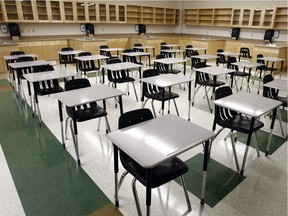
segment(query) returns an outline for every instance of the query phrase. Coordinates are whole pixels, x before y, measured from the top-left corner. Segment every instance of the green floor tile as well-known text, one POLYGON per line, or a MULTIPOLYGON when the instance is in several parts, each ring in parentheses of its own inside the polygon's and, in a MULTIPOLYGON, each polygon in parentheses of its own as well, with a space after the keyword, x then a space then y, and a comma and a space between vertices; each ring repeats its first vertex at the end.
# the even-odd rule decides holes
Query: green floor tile
MULTIPOLYGON (((259 149, 262 152, 266 152, 266 148, 269 137, 269 133, 261 130, 260 130, 256 132, 257 141, 259 149)), ((286 139, 275 135, 272 135, 271 143, 269 153, 269 155, 271 155, 280 147, 285 143, 286 139)), ((247 134, 239 133, 237 135, 237 141, 241 142, 245 144, 246 144, 247 140, 247 134)), ((250 146, 254 148, 255 148, 254 144, 251 139, 251 141, 250 146)))
MULTIPOLYGON (((240 176, 237 172, 223 165, 212 159, 209 160, 208 168, 207 177, 205 199, 205 203, 211 207, 213 207, 218 203, 245 179, 245 177, 240 176)), ((203 168, 203 159, 204 155, 200 153, 195 156, 186 161, 185 161, 189 168, 188 173, 184 176, 187 188, 190 192, 200 199, 203 175, 202 166, 203 168)), ((180 184, 180 180, 178 179, 175 181, 180 184)))
MULTIPOLYGON (((13 92, 0 92, 0 142, 19 196, 26 215, 32 215, 59 216, 67 215, 72 216, 87 215, 105 206, 111 202, 90 178, 81 167, 77 166, 75 161, 67 151, 63 149, 62 145, 54 136, 45 125, 40 128, 37 119, 32 117, 30 107, 19 101, 13 92)), ((6 83, 1 81, 0 85, 6 83)))

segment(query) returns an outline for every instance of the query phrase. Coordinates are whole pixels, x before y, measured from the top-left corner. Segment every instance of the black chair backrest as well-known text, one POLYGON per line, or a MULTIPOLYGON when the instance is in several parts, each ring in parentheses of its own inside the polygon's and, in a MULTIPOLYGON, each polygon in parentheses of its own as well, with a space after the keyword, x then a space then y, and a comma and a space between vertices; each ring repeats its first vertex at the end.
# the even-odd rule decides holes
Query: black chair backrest
POLYGON ((142 47, 142 44, 140 43, 135 43, 134 46, 133 50, 136 52, 144 52, 144 49, 139 47, 142 47), (136 47, 137 47, 137 48, 136 49, 136 47))
POLYGON ((11 57, 13 55, 25 55, 25 52, 23 51, 14 51, 10 52, 11 57))
POLYGON ((198 51, 192 51, 191 56, 191 67, 194 68, 195 68, 196 64, 200 62, 202 61, 198 58, 193 58, 193 56, 195 56, 199 55, 198 51))
POLYGON ((71 47, 64 47, 60 49, 62 50, 60 51, 71 51, 75 50, 71 47))
MULTIPOLYGON (((144 96, 146 92, 153 93, 155 93, 160 91, 164 88, 158 88, 160 87, 144 82, 143 83, 143 90, 144 96)), ((160 75, 160 71, 157 69, 148 69, 143 71, 143 78, 149 77, 156 76, 160 75)))
POLYGON ((100 47, 100 56, 101 55, 103 55, 109 57, 109 58, 113 56, 112 55, 110 51, 105 51, 101 50, 102 49, 107 49, 110 47, 107 45, 100 45, 99 49, 100 47))
POLYGON ((237 62, 236 57, 232 56, 230 56, 229 58, 228 56, 227 63, 227 68, 232 69, 236 71, 239 71, 239 69, 237 65, 233 65, 232 63, 237 62))
MULTIPOLYGON (((166 73, 168 71, 169 67, 169 65, 166 65, 162 63, 157 62, 156 64, 156 68, 161 72, 159 73, 166 73)), ((161 59, 165 58, 165 55, 161 54, 157 55, 156 54, 156 59, 161 59)))
POLYGON ((29 56, 19 56, 16 60, 16 62, 21 62, 34 61, 35 59, 33 57, 29 56))
MULTIPOLYGON (((116 71, 107 70, 107 76, 109 81, 111 81, 115 80, 119 78, 124 78, 128 76, 126 70, 116 71)), ((108 59, 106 63, 109 64, 121 63, 122 62, 121 59, 117 58, 110 58, 112 59, 108 59)))
MULTIPOLYGON (((65 88, 64 86, 65 91, 66 91, 83 88, 88 87, 92 86, 91 85, 88 79, 84 78, 80 78, 78 79, 68 80, 65 84, 65 88)), ((96 107, 97 103, 95 102, 91 102, 93 103, 89 103, 88 102, 89 106, 87 104, 83 104, 83 105, 75 107, 76 111, 83 110, 87 109, 88 108, 96 107)), ((71 107, 67 107, 66 105, 66 110, 68 115, 72 117, 73 115, 73 108, 71 107)))
POLYGON ((33 73, 40 72, 50 71, 54 71, 54 67, 52 65, 46 64, 48 65, 40 65, 34 66, 32 67, 32 71, 33 73))
POLYGON ((197 70, 199 68, 207 67, 206 62, 202 62, 200 61, 196 63, 194 67, 196 71, 195 80, 195 87, 197 82, 197 84, 204 84, 202 83, 210 80, 211 80, 209 76, 209 74, 205 73, 203 73, 197 70))
POLYGON ((80 56, 89 56, 93 54, 90 52, 81 52, 77 55, 80 56))
MULTIPOLYGON (((216 124, 222 121, 225 121, 234 118, 238 113, 229 109, 225 108, 224 108, 221 106, 215 105, 214 118, 213 126, 212 130, 214 131, 216 128, 216 124)), ((224 86, 217 88, 215 91, 215 100, 228 96, 233 94, 232 91, 232 89, 228 86, 224 86)))
POLYGON ((222 54, 218 54, 218 53, 223 52, 223 49, 217 49, 217 54, 218 57, 220 57, 216 59, 216 64, 218 65, 220 63, 225 63, 226 61, 225 56, 222 54))
MULTIPOLYGON (((193 53, 193 50, 186 50, 185 53, 186 57, 191 57, 193 53)), ((186 45, 186 48, 193 48, 193 46, 191 45, 186 45)))
POLYGON ((241 58, 247 58, 251 59, 252 57, 250 54, 250 49, 245 47, 241 47, 240 49, 239 62, 241 58))
MULTIPOLYGON (((274 88, 271 88, 263 86, 263 96, 269 98, 273 99, 277 99, 279 91, 274 88)), ((263 84, 265 84, 269 82, 274 80, 274 76, 273 78, 272 74, 268 74, 263 77, 263 84)))
MULTIPOLYGON (((136 56, 129 56, 123 55, 123 62, 127 62, 138 63, 137 60, 136 56)), ((124 53, 128 53, 133 52, 135 51, 132 49, 126 49, 122 52, 124 53)))
MULTIPOLYGON (((144 109, 139 109, 130 111, 123 114, 119 117, 118 124, 118 128, 120 129, 134 125, 145 121, 153 119, 153 115, 149 108, 142 108, 144 109)), ((120 150, 120 159, 122 163, 124 163, 128 160, 125 160, 130 157, 124 153, 124 152, 120 150)), ((137 144, 136 142, 135 145, 137 144)))

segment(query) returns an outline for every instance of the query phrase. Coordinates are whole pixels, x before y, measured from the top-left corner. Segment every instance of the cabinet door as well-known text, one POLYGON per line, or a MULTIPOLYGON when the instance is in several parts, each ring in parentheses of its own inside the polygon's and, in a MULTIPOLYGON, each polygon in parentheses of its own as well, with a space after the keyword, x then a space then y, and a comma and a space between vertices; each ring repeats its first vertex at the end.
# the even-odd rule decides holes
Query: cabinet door
POLYGON ((263 12, 263 16, 261 26, 265 28, 273 28, 273 22, 275 15, 275 9, 273 8, 265 8, 267 9, 263 9, 262 14, 263 12))
POLYGON ((61 22, 63 21, 61 13, 62 8, 59 0, 58 1, 56 0, 50 0, 52 1, 48 1, 46 2, 50 3, 50 8, 48 4, 48 8, 49 8, 51 9, 47 12, 49 12, 50 17, 49 19, 53 22, 61 22))
POLYGON ((20 2, 15 0, 4 0, 3 2, 4 6, 5 7, 3 7, 5 11, 6 17, 5 17, 7 21, 19 21, 20 17, 19 16, 19 10, 18 10, 20 2))
POLYGON ((261 17, 263 16, 262 9, 260 9, 256 8, 258 9, 253 9, 252 12, 252 21, 251 26, 254 27, 259 27, 261 26, 261 22, 263 18, 261 17))
POLYGON ((64 1, 62 2, 63 6, 63 16, 64 22, 73 22, 77 21, 75 14, 75 6, 74 2, 68 1, 64 1))
POLYGON ((40 60, 43 59, 41 60, 45 59, 43 50, 42 43, 41 41, 37 41, 35 42, 28 42, 30 53, 33 54, 37 55, 39 60, 40 60))
POLYGON ((42 0, 36 0, 35 2, 36 14, 37 15, 36 20, 42 22, 48 22, 49 18, 48 20, 48 17, 47 2, 42 0))
POLYGON ((43 57, 44 60, 56 60, 58 59, 58 55, 57 50, 58 52, 57 48, 59 47, 56 47, 54 41, 42 41, 43 57))
POLYGON ((36 15, 36 11, 34 5, 34 3, 30 0, 25 0, 27 1, 23 1, 19 2, 21 3, 21 12, 19 16, 20 16, 20 20, 23 21, 27 22, 32 21, 36 21, 36 17, 33 16, 36 15))
POLYGON ((241 11, 241 9, 233 9, 231 24, 233 26, 240 26, 241 11))
POLYGON ((79 22, 86 22, 87 19, 86 18, 87 2, 83 2, 82 0, 82 2, 78 1, 77 3, 76 1, 76 20, 79 22))
POLYGON ((241 26, 250 26, 251 24, 250 25, 251 21, 251 9, 242 9, 242 13, 241 26))

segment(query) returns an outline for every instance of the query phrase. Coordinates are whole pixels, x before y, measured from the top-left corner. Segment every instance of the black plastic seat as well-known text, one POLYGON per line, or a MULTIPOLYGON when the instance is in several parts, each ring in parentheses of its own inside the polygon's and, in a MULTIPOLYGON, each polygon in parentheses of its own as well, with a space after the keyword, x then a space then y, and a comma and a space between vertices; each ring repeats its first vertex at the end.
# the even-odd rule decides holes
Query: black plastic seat
POLYGON ((240 53, 239 57, 239 61, 244 60, 249 60, 249 62, 252 58, 252 56, 250 54, 250 49, 246 47, 241 47, 239 53, 240 53))
POLYGON ((142 47, 142 44, 140 43, 135 43, 133 48, 134 52, 144 52, 144 49, 139 47, 142 47))
MULTIPOLYGON (((61 92, 65 91, 64 90, 59 84, 58 80, 56 79, 52 79, 54 80, 47 80, 39 82, 34 82, 33 85, 34 91, 36 95, 35 94, 34 106, 37 110, 39 119, 39 121, 40 127, 42 123, 42 119, 40 109, 39 107, 37 95, 41 96, 53 94, 61 92)), ((35 73, 45 72, 50 71, 54 71, 54 67, 51 65, 41 65, 37 66, 33 66, 32 68, 32 72, 35 73)))
MULTIPOLYGON (((212 129, 214 132, 218 124, 221 128, 222 127, 216 134, 214 138, 215 139, 220 133, 224 128, 226 128, 230 129, 230 133, 228 135, 231 139, 233 151, 238 172, 239 170, 239 165, 234 142, 235 138, 234 137, 234 131, 243 133, 248 134, 250 133, 251 122, 251 118, 245 115, 217 105, 215 105, 214 118, 212 129)), ((231 95, 232 95, 232 89, 228 86, 224 86, 219 88, 215 91, 215 100, 231 95)), ((259 157, 259 152, 256 138, 254 132, 255 132, 260 129, 264 126, 263 122, 259 121, 260 120, 255 120, 254 125, 252 129, 253 134, 252 135, 257 152, 257 153, 259 157)))
MULTIPOLYGON (((284 110, 287 107, 288 99, 287 97, 282 97, 277 94, 279 94, 279 90, 277 89, 264 86, 263 87, 263 96, 269 98, 280 101, 282 104, 281 106, 284 110)), ((274 80, 274 78, 272 74, 268 74, 263 77, 263 84, 265 84, 274 80)), ((282 124, 282 120, 281 116, 279 112, 277 112, 278 117, 280 125, 280 129, 281 129, 282 136, 284 136, 284 132, 282 124)))
MULTIPOLYGON (((131 158, 124 152, 119 148, 120 154, 120 160, 123 166, 127 172, 131 174, 134 178, 132 181, 132 185, 133 193, 138 213, 138 215, 142 215, 137 193, 136 185, 136 181, 138 181, 146 187, 148 191, 169 182, 175 178, 180 177, 180 178, 184 191, 188 209, 190 212, 191 206, 184 179, 183 175, 188 172, 188 166, 183 161, 176 157, 170 159, 149 170, 151 174, 151 187, 147 188, 147 169, 143 167, 131 158)), ((125 113, 120 116, 118 125, 119 129, 134 125, 145 121, 153 119, 153 115, 149 109, 140 109, 131 111, 125 113)), ((122 182, 125 175, 122 175, 120 182, 122 182)), ((145 197, 151 201, 151 192, 149 197, 145 197)), ((137 145, 137 143, 134 144, 137 145)))
MULTIPOLYGON (((117 84, 126 83, 127 83, 127 91, 128 95, 130 94, 129 91, 129 83, 132 83, 136 99, 136 101, 138 101, 138 97, 136 91, 135 85, 134 83, 135 79, 129 75, 129 71, 127 70, 121 70, 115 71, 107 70, 107 73, 108 81, 112 83, 114 88, 117 88, 117 84)), ((119 63, 123 62, 118 58, 112 58, 107 60, 107 64, 112 64, 119 63)))
MULTIPOLYGON (((144 103, 143 107, 145 107, 146 104, 149 99, 151 99, 151 102, 153 110, 154 115, 156 118, 156 114, 154 106, 154 100, 163 102, 162 103, 162 108, 164 108, 164 104, 166 100, 167 101, 173 100, 175 107, 177 115, 179 116, 179 114, 175 99, 179 97, 180 96, 176 93, 169 91, 172 89, 166 90, 165 89, 145 82, 143 82, 142 102, 143 101, 145 96, 147 98, 144 103)), ((143 78, 160 75, 160 73, 158 69, 148 69, 144 71, 143 72, 143 78)), ((170 104, 169 102, 168 109, 168 113, 170 113, 170 104)))
MULTIPOLYGON (((94 72, 100 69, 98 68, 100 67, 96 67, 94 60, 91 60, 87 61, 78 61, 77 67, 78 65, 78 69, 81 73, 83 72, 85 76, 89 77, 89 72, 94 72)), ((79 57, 84 56, 90 56, 93 54, 90 52, 82 52, 78 55, 79 57)))
MULTIPOLYGON (((238 82, 237 76, 238 78, 240 77, 242 78, 241 83, 240 90, 242 89, 243 83, 243 79, 246 78, 247 82, 248 89, 250 92, 249 82, 251 74, 247 72, 241 71, 240 71, 238 66, 236 65, 231 64, 238 61, 236 59, 235 57, 228 57, 227 62, 227 68, 235 70, 235 72, 229 73, 230 77, 231 75, 235 81, 235 83, 234 83, 236 87, 237 93, 239 89, 238 90, 237 80, 238 82)), ((231 81, 233 84, 233 81, 231 77, 231 81)))
POLYGON ((107 45, 100 45, 99 50, 100 48, 100 55, 106 56, 110 58, 119 58, 117 56, 113 56, 110 51, 105 51, 101 49, 107 49, 110 47, 107 45))
MULTIPOLYGON (((83 122, 89 120, 98 118, 105 117, 106 123, 106 133, 110 132, 110 128, 107 116, 107 111, 103 108, 98 105, 97 102, 90 102, 92 103, 83 104, 79 106, 73 107, 67 107, 66 105, 66 110, 68 117, 66 120, 65 135, 67 140, 67 133, 68 121, 70 118, 70 127, 74 145, 78 163, 80 166, 80 162, 78 146, 78 140, 77 135, 74 134, 74 131, 78 128, 74 129, 72 118, 73 120, 73 110, 75 109, 75 115, 76 128, 77 126, 77 122, 83 122)), ((70 80, 65 83, 65 91, 68 91, 83 88, 90 87, 91 85, 88 79, 84 78, 79 78, 81 79, 76 79, 70 80)), ((100 124, 100 120, 99 118, 98 130, 99 132, 100 124)), ((104 106, 105 108, 105 101, 103 101, 104 106)))
MULTIPOLYGON (((181 70, 175 69, 174 70, 173 65, 165 64, 157 62, 156 64, 156 68, 158 69, 161 74, 165 74, 169 73, 173 74, 177 74, 181 72, 181 70)), ((165 55, 158 55, 157 54, 156 59, 162 59, 166 58, 165 55)))
POLYGON ((200 68, 207 67, 206 62, 199 62, 195 64, 195 68, 196 72, 195 78, 194 93, 192 102, 192 106, 194 106, 195 102, 195 99, 196 95, 200 88, 201 87, 203 86, 205 91, 205 97, 206 97, 209 108, 209 109, 212 113, 212 110, 209 99, 207 87, 214 88, 219 87, 225 84, 224 82, 216 80, 216 83, 209 75, 209 74, 201 72, 196 69, 200 68), (197 85, 199 85, 198 88, 197 87, 196 89, 197 85))
MULTIPOLYGON (((66 69, 67 65, 68 64, 72 64, 76 63, 76 62, 75 58, 74 60, 75 54, 63 55, 59 54, 59 62, 60 66, 62 64, 64 64, 66 69)), ((63 47, 61 50, 62 52, 67 51, 71 51, 75 50, 71 47, 63 47)))
POLYGON ((221 65, 222 63, 223 67, 227 64, 227 59, 226 61, 225 55, 221 54, 218 53, 224 52, 223 49, 217 49, 217 56, 220 57, 216 59, 216 64, 218 67, 220 63, 221 65))

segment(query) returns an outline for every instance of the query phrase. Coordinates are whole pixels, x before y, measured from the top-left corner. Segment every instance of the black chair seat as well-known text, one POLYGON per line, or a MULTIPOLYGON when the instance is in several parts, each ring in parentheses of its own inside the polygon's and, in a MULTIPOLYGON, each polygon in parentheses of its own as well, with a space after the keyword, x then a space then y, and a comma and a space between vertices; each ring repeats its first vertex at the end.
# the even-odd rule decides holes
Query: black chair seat
POLYGON ((242 77, 249 76, 250 74, 245 72, 237 71, 233 72, 228 74, 230 75, 242 77))
POLYGON ((288 98, 286 97, 279 97, 278 95, 278 99, 277 97, 278 101, 282 102, 282 106, 285 107, 287 107, 288 98))
POLYGON ((181 70, 171 69, 170 69, 166 72, 169 73, 176 74, 181 73, 181 70))
POLYGON ((122 83, 131 82, 135 81, 135 79, 131 77, 123 77, 119 78, 116 78, 115 77, 114 82, 118 83, 122 83))
MULTIPOLYGON (((218 119, 217 124, 221 126, 226 128, 230 128, 232 130, 238 131, 243 133, 248 134, 250 129, 251 119, 246 116, 241 115, 237 115, 233 117, 235 118, 231 118, 224 120, 218 119)), ((256 119, 254 123, 253 132, 254 132, 258 130, 264 126, 263 122, 257 120, 256 119)))
MULTIPOLYGON (((170 160, 166 161, 155 167, 151 169, 152 188, 158 187, 188 172, 188 167, 183 161, 176 157, 170 160)), ((145 186, 147 186, 146 175, 146 169, 142 167, 136 162, 130 158, 128 156, 124 163, 122 163, 125 169, 129 170, 129 174, 130 173, 139 181, 145 186)))
MULTIPOLYGON (((104 109, 97 105, 96 105, 89 108, 84 109, 76 110, 76 120, 77 122, 81 122, 96 118, 103 117, 107 115, 107 113, 104 109)), ((72 110, 66 111, 70 113, 71 113, 71 117, 72 115, 72 110)), ((69 109, 68 107, 67 109, 69 109)))
MULTIPOLYGON (((162 92, 152 93, 145 92, 144 95, 145 97, 156 100, 161 101, 162 101, 162 92)), ((178 94, 173 92, 165 91, 164 94, 164 101, 170 100, 173 99, 180 97, 179 96, 178 94)))
POLYGON ((43 89, 37 89, 37 94, 41 96, 46 95, 58 93, 64 91, 62 87, 59 86, 55 86, 55 87, 43 89))
POLYGON ((208 80, 206 81, 198 81, 197 83, 200 85, 214 87, 212 86, 218 87, 224 85, 225 83, 221 81, 217 81, 217 79, 215 85, 213 80, 208 80))

